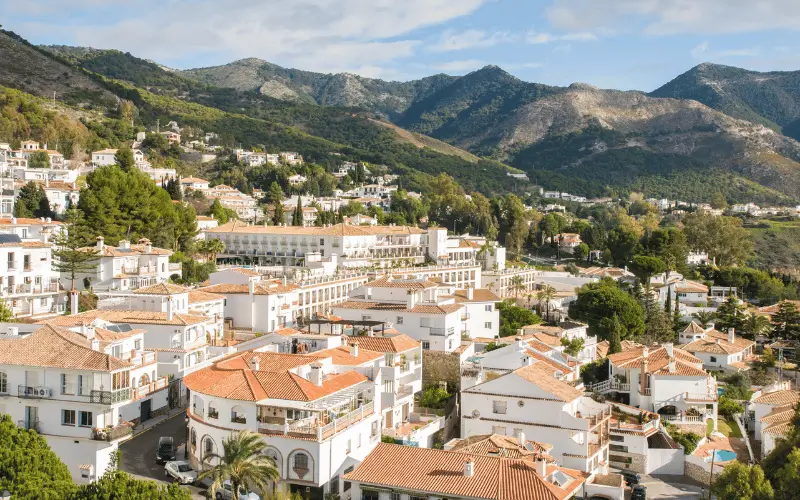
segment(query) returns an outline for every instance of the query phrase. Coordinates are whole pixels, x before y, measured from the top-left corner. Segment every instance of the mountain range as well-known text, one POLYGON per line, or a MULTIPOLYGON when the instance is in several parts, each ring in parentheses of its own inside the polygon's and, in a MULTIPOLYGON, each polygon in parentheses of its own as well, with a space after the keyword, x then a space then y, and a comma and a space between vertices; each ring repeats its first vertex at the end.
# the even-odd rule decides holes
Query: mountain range
MULTIPOLYGON (((651 93, 609 90, 578 83, 564 88, 522 81, 496 66, 489 66, 460 77, 439 74, 408 82, 390 82, 347 74, 324 74, 285 68, 257 59, 245 59, 222 66, 179 71, 117 51, 58 46, 36 47, 37 52, 77 69, 96 86, 117 95, 136 93, 140 105, 155 115, 185 120, 201 111, 197 107, 187 114, 187 104, 225 114, 227 120, 245 117, 278 127, 288 127, 348 149, 347 154, 377 156, 389 133, 395 143, 421 150, 415 156, 393 161, 395 166, 432 175, 452 168, 449 158, 459 158, 454 176, 470 190, 490 185, 493 193, 513 188, 503 177, 510 167, 525 171, 544 187, 591 196, 638 190, 649 196, 666 196, 706 202, 714 192, 722 192, 730 201, 789 202, 800 199, 800 143, 796 142, 800 112, 800 72, 762 73, 703 63, 651 93), (439 153, 438 166, 426 159, 424 150, 439 153)), ((249 129, 238 131, 237 142, 256 145, 265 135, 249 129)), ((37 88, 26 89, 25 78, 15 78, 9 85, 37 93, 37 88)), ((13 70, 0 60, 0 75, 13 70)), ((207 129, 223 122, 204 122, 207 129)))

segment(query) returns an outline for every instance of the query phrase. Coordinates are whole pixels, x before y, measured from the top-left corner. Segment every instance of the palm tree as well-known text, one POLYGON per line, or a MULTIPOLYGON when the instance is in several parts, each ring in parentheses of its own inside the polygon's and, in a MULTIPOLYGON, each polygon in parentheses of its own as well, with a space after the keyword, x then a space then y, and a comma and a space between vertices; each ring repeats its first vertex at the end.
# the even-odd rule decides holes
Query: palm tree
POLYGON ((769 335, 771 332, 773 327, 768 317, 765 315, 750 314, 744 322, 744 331, 753 338, 759 335, 769 335))
POLYGON ((223 440, 222 446, 224 451, 222 455, 214 453, 208 454, 203 461, 216 459, 218 463, 209 469, 198 475, 198 481, 208 478, 213 480, 208 492, 212 499, 226 480, 230 480, 233 492, 238 492, 240 487, 256 489, 266 493, 270 488, 270 482, 279 480, 279 473, 272 458, 263 453, 264 442, 259 435, 251 431, 243 430, 232 436, 223 440))
POLYGON ((699 311, 692 314, 692 317, 697 320, 700 325, 704 328, 707 328, 709 323, 713 321, 715 317, 715 313, 710 311, 699 311))
MULTIPOLYGON (((549 285, 545 285, 539 289, 536 295, 537 299, 540 303, 545 303, 546 307, 546 316, 548 322, 550 319, 549 311, 550 309, 550 303, 555 297, 556 292, 555 288, 549 285)), ((541 311, 541 305, 540 308, 541 311)))
POLYGON ((514 276, 511 280, 509 289, 514 293, 515 299, 519 297, 519 293, 525 291, 525 285, 521 276, 514 276))
POLYGON ((216 262, 216 258, 217 254, 224 252, 225 248, 225 244, 219 239, 215 238, 216 239, 206 240, 203 246, 204 251, 210 256, 211 262, 216 262))

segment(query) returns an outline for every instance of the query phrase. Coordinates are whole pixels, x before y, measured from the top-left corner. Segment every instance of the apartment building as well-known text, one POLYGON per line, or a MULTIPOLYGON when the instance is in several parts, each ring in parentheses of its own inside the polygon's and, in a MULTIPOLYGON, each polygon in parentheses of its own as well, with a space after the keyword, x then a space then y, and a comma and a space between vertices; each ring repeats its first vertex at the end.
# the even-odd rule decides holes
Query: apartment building
POLYGON ((521 332, 524 337, 532 336, 538 342, 559 351, 563 352, 565 348, 563 340, 571 341, 579 339, 583 341, 583 348, 574 356, 581 364, 590 363, 598 358, 597 341, 597 337, 588 335, 588 325, 569 320, 570 321, 563 321, 552 326, 538 325, 531 325, 523 327, 521 332))
MULTIPOLYGON (((116 164, 116 156, 119 150, 117 149, 102 149, 104 150, 93 151, 91 154, 91 161, 94 166, 107 166, 116 164)), ((137 165, 137 166, 145 163, 146 159, 143 152, 137 148, 132 150, 134 161, 137 165)))
POLYGON ((540 271, 536 271, 532 265, 531 267, 510 267, 512 268, 499 267, 495 269, 484 270, 482 274, 483 286, 487 288, 503 299, 507 298, 516 297, 530 293, 536 290, 537 286, 536 278, 540 271), (518 283, 521 288, 517 288, 518 283))
POLYGON ((798 405, 800 401, 800 392, 792 390, 789 382, 778 382, 765 387, 761 390, 754 393, 747 407, 753 421, 755 439, 759 442, 761 450, 761 457, 765 456, 773 450, 779 440, 784 438, 791 432, 798 405))
MULTIPOLYGON (((52 245, 32 236, 33 232, 24 227, 28 225, 24 219, 19 228, 15 227, 17 219, 12 219, 11 227, 0 227, 0 234, 0 296, 15 317, 40 317, 57 314, 64 311, 64 304, 58 300, 61 288, 58 281, 58 275, 52 271, 52 245), (24 234, 27 238, 22 238, 19 234, 24 234)), ((45 233, 45 240, 49 237, 49 228, 45 233)))
POLYGON ((473 386, 461 391, 461 436, 466 437, 478 434, 497 434, 518 437, 523 434, 528 439, 553 444, 551 454, 562 465, 592 474, 600 473, 608 461, 610 422, 610 407, 584 396, 584 392, 556 377, 556 370, 548 363, 528 358, 531 364, 496 377, 489 377, 473 386))
POLYGON ((181 187, 185 190, 189 189, 194 190, 199 190, 201 191, 209 188, 209 181, 201 178, 193 177, 187 177, 185 178, 181 178, 180 181, 181 187))
POLYGON ((235 329, 259 332, 271 332, 275 329, 293 325, 297 312, 298 297, 297 286, 293 284, 285 284, 278 280, 261 282, 253 278, 242 284, 226 283, 214 284, 198 289, 202 292, 225 296, 224 317, 235 329))
MULTIPOLYGON (((454 450, 423 449, 384 443, 380 443, 358 467, 355 471, 344 476, 350 499, 375 500, 466 499, 477 500, 560 500, 585 497, 587 477, 579 471, 551 464, 544 460, 534 460, 526 456, 519 458, 490 454, 482 450, 477 452, 454 450)), ((615 493, 622 493, 622 478, 617 475, 615 493)), ((609 496, 603 498, 618 498, 618 496, 609 496)))
POLYGON ((111 456, 118 448, 119 442, 131 434, 131 428, 122 418, 121 409, 132 402, 131 370, 135 368, 133 364, 103 352, 98 339, 91 340, 77 333, 49 325, 18 325, 24 329, 8 325, 0 337, 0 412, 7 414, 21 427, 35 430, 45 438, 50 448, 67 465, 75 482, 84 483, 96 480, 108 467, 111 456))
POLYGON ((501 299, 488 289, 476 289, 471 286, 464 289, 456 289, 451 296, 456 304, 465 306, 460 318, 462 322, 461 329, 461 337, 476 338, 488 338, 499 337, 499 311, 497 307, 501 299))
MULTIPOLYGON (((314 226, 319 216, 318 210, 314 207, 305 207, 301 207, 301 226, 306 227, 314 226)), ((294 207, 287 205, 284 208, 285 224, 288 226, 292 226, 296 208, 296 204, 294 207)))
POLYGON ((733 328, 729 329, 727 333, 721 332, 712 327, 704 329, 693 321, 681 334, 680 341, 693 339, 679 348, 702 360, 705 369, 721 369, 733 371, 746 370, 750 368, 747 362, 752 362, 755 358, 753 351, 755 347, 755 342, 736 336, 733 328))
POLYGON ((13 217, 13 210, 16 198, 14 178, 12 168, 9 162, 10 146, 8 143, 0 143, 0 217, 13 217))
POLYGON ((235 432, 245 428, 264 436, 265 453, 274 459, 281 479, 268 494, 279 492, 300 493, 309 498, 322 498, 323 494, 344 492, 347 485, 341 482, 341 477, 350 472, 373 450, 380 440, 380 418, 383 354, 362 349, 352 352, 345 348, 332 352, 323 351, 314 356, 253 351, 237 353, 186 377, 185 382, 190 392, 189 450, 191 461, 201 468, 214 462, 207 455, 221 452, 223 440, 235 432))
MULTIPOLYGON (((74 286, 78 289, 84 289, 89 286, 98 291, 116 291, 133 290, 159 283, 166 283, 173 274, 181 275, 181 263, 169 263, 169 258, 172 254, 171 250, 153 247, 149 239, 142 238, 136 245, 127 240, 121 240, 117 246, 106 245, 102 236, 98 236, 96 247, 86 247, 87 251, 97 252, 96 267, 95 271, 78 275, 74 286)), ((67 278, 62 276, 62 283, 67 278)))
POLYGON ((658 413, 664 421, 705 424, 708 419, 712 419, 716 430, 718 397, 716 379, 704 370, 702 360, 683 350, 675 348, 670 343, 650 346, 628 343, 622 352, 609 355, 609 379, 593 386, 592 390, 602 393, 614 393, 623 402, 642 409, 658 413))

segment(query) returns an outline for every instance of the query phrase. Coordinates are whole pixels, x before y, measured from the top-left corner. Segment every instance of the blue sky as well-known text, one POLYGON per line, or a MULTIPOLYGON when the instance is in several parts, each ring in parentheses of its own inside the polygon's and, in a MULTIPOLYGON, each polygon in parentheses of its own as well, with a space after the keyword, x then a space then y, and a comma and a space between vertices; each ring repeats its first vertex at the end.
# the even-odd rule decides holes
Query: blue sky
POLYGON ((10 0, 0 2, 2 25, 35 43, 77 45, 118 49, 180 69, 217 65, 246 57, 257 57, 288 67, 324 72, 346 71, 377 78, 407 80, 438 73, 463 74, 489 64, 497 65, 524 80, 556 85, 584 82, 606 88, 652 90, 697 64, 707 61, 764 71, 800 69, 800 0, 309 0, 10 0))

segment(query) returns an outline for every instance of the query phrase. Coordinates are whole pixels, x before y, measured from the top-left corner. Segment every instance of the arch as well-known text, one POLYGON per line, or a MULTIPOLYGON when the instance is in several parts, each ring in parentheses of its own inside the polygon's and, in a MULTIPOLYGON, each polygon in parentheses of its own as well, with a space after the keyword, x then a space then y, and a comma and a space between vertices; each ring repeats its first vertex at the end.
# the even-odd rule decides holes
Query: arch
POLYGON ((271 458, 274 462, 276 468, 280 476, 284 477, 283 457, 280 451, 276 448, 272 446, 266 446, 262 451, 263 454, 271 458))
POLYGON ((207 407, 207 413, 209 418, 219 419, 218 409, 214 406, 214 402, 213 400, 208 402, 207 407))
POLYGON ((148 374, 144 373, 140 376, 138 384, 140 386, 144 386, 149 384, 150 382, 150 378, 148 374))
POLYGON ((231 408, 231 422, 236 423, 246 424, 247 422, 246 413, 246 409, 242 406, 236 405, 231 408))
POLYGON ((190 433, 190 443, 192 447, 196 447, 197 443, 197 435, 196 428, 192 426, 190 433))
POLYGON ((296 449, 290 453, 287 465, 288 471, 287 477, 295 477, 302 480, 314 482, 314 475, 315 467, 313 455, 305 449, 296 449))
POLYGON ((657 413, 661 415, 668 415, 673 416, 678 414, 677 408, 673 405, 665 405, 657 410, 657 413))
POLYGON ((211 466, 216 465, 217 459, 208 460, 208 457, 210 454, 217 453, 217 447, 212 437, 208 435, 204 435, 201 441, 200 458, 200 462, 211 466))
POLYGON ((192 401, 192 409, 193 413, 202 417, 204 416, 205 412, 205 401, 202 396, 198 394, 194 394, 192 401))

